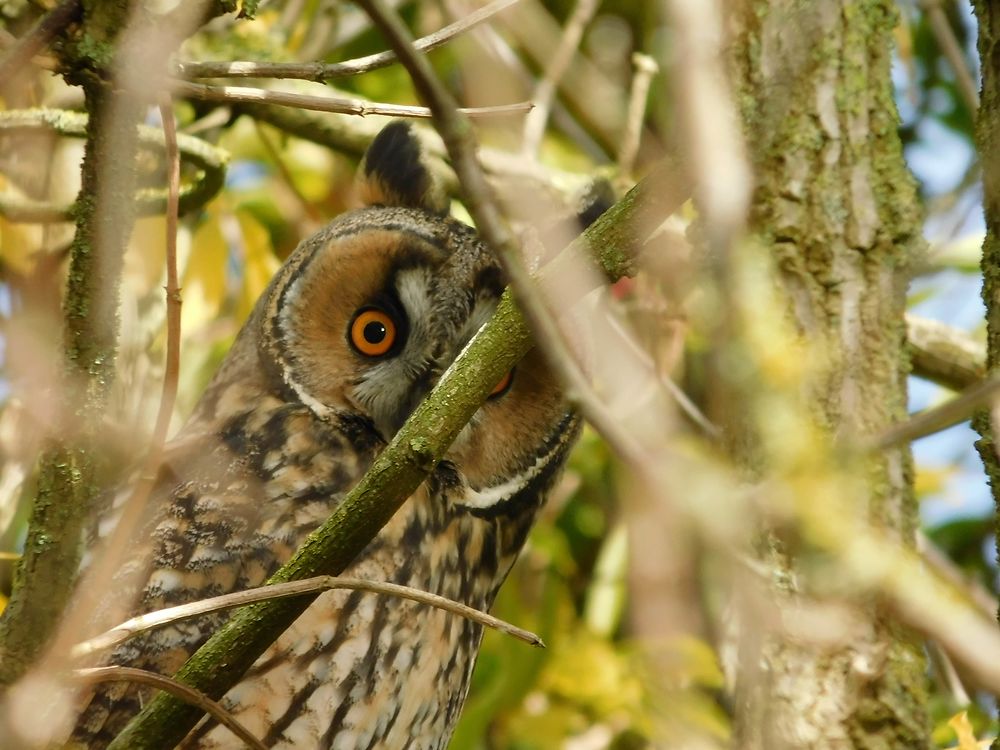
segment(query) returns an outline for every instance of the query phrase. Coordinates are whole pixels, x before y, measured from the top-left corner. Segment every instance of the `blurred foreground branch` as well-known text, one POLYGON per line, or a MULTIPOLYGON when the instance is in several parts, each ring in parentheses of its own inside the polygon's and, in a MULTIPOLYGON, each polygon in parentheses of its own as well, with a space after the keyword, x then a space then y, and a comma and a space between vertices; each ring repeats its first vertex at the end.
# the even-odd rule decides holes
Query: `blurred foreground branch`
MULTIPOLYGON (((179 187, 179 212, 183 214, 200 208, 219 192, 223 185, 228 157, 224 151, 200 139, 179 133, 176 138, 181 158, 197 170, 197 176, 179 187)), ((29 109, 0 112, 0 137, 24 133, 55 134, 72 138, 88 138, 90 116, 81 113, 54 109, 29 109)), ((73 204, 59 206, 44 202, 12 197, 5 191, 0 196, 0 215, 13 222, 36 223, 48 223, 74 220, 78 212, 86 209, 85 202, 89 194, 83 191, 73 204)), ((136 215, 163 214, 167 208, 169 196, 166 189, 143 188, 137 192, 132 200, 136 215)), ((138 144, 140 148, 158 153, 165 151, 165 141, 162 129, 140 124, 138 128, 138 144)))
MULTIPOLYGON (((101 433, 115 376, 119 328, 118 307, 123 258, 136 216, 137 171, 136 160, 142 140, 138 128, 149 102, 147 96, 162 83, 163 66, 188 32, 203 21, 210 5, 200 0, 170 11, 169 18, 134 12, 133 3, 85 3, 81 19, 59 51, 68 82, 83 86, 87 113, 81 187, 72 214, 76 224, 63 300, 64 354, 60 401, 61 433, 51 435, 39 461, 24 553, 16 574, 12 596, 0 622, 0 683, 12 683, 36 660, 58 624, 78 573, 83 532, 98 494, 97 471, 103 459, 101 433)), ((32 112, 21 116, 45 118, 45 113, 32 112)), ((159 145, 164 142, 162 133, 156 133, 159 145)), ((72 114, 59 121, 72 122, 72 114)))

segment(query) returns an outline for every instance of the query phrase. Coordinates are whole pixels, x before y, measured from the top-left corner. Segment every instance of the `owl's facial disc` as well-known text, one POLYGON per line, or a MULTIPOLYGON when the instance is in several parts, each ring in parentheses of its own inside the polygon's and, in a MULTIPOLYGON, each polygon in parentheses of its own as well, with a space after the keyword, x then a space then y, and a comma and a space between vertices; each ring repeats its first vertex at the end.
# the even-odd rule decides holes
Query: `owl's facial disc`
MULTIPOLYGON (((419 267, 403 268, 392 276, 387 296, 398 301, 399 310, 391 320, 395 326, 406 330, 405 338, 399 339, 391 353, 384 356, 369 356, 359 371, 352 394, 386 440, 390 439, 430 391, 460 351, 492 314, 498 299, 494 289, 474 289, 471 294, 457 294, 449 263, 434 269, 419 267)), ((496 395, 506 389, 507 383, 501 383, 496 395)), ((363 358, 361 347, 355 346, 363 358)))
MULTIPOLYGON (((272 359, 282 380, 300 400, 320 416, 346 410, 370 420, 384 440, 389 441, 474 334, 491 316, 503 287, 499 267, 469 227, 418 209, 373 207, 342 217, 302 245, 283 268, 263 315, 276 321, 265 340, 267 359, 272 359)), ((496 397, 500 399, 508 384, 501 383, 496 397)))

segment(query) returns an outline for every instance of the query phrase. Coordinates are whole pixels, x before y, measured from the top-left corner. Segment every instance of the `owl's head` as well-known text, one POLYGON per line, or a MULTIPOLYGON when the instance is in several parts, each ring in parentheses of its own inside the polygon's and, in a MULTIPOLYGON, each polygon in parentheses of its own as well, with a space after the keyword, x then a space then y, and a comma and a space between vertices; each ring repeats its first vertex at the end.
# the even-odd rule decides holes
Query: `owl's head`
MULTIPOLYGON (((502 269, 472 228, 447 216, 448 200, 427 167, 418 140, 407 124, 393 121, 374 140, 361 164, 358 180, 364 207, 344 214, 304 242, 290 256, 260 300, 237 349, 251 345, 246 334, 249 329, 256 344, 254 358, 286 399, 301 401, 321 419, 348 412, 367 421, 387 443, 476 332, 492 315, 505 284, 502 269)), ((532 352, 504 377, 453 446, 447 457, 474 488, 494 488, 510 477, 532 471, 547 450, 554 450, 561 429, 568 425, 567 407, 559 386, 538 352, 532 352)), ((483 495, 485 506, 493 495, 483 495)))

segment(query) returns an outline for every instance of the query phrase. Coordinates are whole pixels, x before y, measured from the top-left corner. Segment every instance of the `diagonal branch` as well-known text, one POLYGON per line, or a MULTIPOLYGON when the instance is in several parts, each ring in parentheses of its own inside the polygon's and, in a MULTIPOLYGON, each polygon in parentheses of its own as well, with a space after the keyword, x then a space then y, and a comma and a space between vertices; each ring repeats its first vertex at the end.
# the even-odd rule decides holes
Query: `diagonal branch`
POLYGON ((892 426, 879 436, 867 447, 872 450, 881 451, 902 443, 913 441, 944 430, 968 420, 979 410, 994 404, 1000 391, 1000 373, 995 373, 966 389, 957 396, 939 405, 920 412, 905 421, 892 426))
MULTIPOLYGON (((427 60, 414 51, 407 29, 397 14, 389 10, 378 0, 357 0, 387 38, 408 71, 419 95, 430 107, 434 114, 434 122, 443 140, 464 193, 466 205, 481 236, 497 256, 506 273, 519 306, 530 323, 531 330, 544 341, 549 363, 557 370, 572 400, 579 400, 591 390, 574 357, 534 285, 522 257, 520 247, 510 227, 501 213, 493 190, 487 181, 477 156, 477 145, 469 123, 450 94, 437 77, 427 60)), ((589 411, 602 412, 596 408, 589 411)))

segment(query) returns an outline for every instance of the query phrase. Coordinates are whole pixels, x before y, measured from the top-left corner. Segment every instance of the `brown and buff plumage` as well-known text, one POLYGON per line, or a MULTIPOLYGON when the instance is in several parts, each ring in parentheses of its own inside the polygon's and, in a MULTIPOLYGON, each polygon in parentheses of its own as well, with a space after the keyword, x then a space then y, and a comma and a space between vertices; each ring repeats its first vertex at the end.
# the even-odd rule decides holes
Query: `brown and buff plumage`
MULTIPOLYGON (((470 228, 449 218, 408 126, 393 122, 373 143, 360 174, 368 206, 342 216, 298 247, 271 283, 169 454, 153 495, 147 538, 142 590, 136 611, 146 611, 260 585, 330 513, 495 307, 504 282, 498 266, 470 228), (384 310, 396 324, 399 341, 385 354, 366 356, 352 342, 351 323, 359 310, 384 310)), ((323 593, 226 696, 222 703, 270 748, 444 748, 464 701, 482 633, 480 625, 412 602, 358 592, 323 593)), ((516 556, 576 432, 577 423, 540 356, 533 352, 517 367, 510 387, 485 403, 444 460, 344 574, 416 587, 487 610, 516 556)), ((109 661, 172 674, 228 615, 220 613, 173 624, 130 640, 115 651, 109 661)), ((103 748, 138 710, 145 693, 124 683, 101 687, 83 711, 72 739, 86 747, 103 748)), ((187 737, 183 748, 240 747, 238 739, 207 719, 187 737)), ((144 563, 131 562, 123 577, 144 563)))

